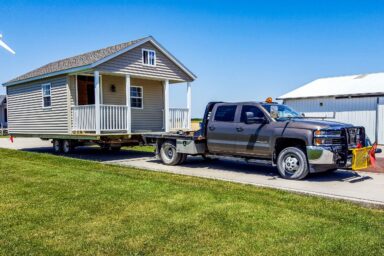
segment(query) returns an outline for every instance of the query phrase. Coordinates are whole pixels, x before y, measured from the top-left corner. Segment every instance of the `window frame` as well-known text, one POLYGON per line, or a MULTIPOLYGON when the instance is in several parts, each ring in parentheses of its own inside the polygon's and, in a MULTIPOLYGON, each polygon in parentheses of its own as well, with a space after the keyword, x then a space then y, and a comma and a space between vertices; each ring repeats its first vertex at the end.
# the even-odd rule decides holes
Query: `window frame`
POLYGON ((260 106, 255 105, 251 104, 244 104, 241 106, 240 113, 240 118, 239 122, 245 124, 246 124, 245 120, 242 120, 243 116, 243 111, 244 107, 253 107, 259 110, 261 114, 262 114, 264 118, 268 119, 265 113, 260 106))
POLYGON ((130 101, 131 105, 130 107, 134 109, 144 109, 144 93, 143 86, 141 86, 131 85, 130 88, 130 92, 131 94, 131 89, 134 88, 140 88, 141 90, 141 97, 135 96, 130 95, 130 101), (141 107, 132 107, 132 98, 141 99, 141 107))
POLYGON ((42 95, 42 108, 45 109, 51 109, 52 107, 52 87, 51 83, 45 83, 41 85, 42 95), (44 88, 45 86, 49 86, 49 95, 44 95, 44 88), (49 106, 45 106, 45 102, 44 99, 49 97, 50 99, 50 104, 49 106))
POLYGON ((221 104, 223 105, 219 105, 215 108, 214 112, 213 121, 215 122, 232 123, 236 123, 237 121, 238 112, 239 108, 237 104, 221 104), (233 119, 232 121, 228 121, 216 120, 216 117, 218 110, 220 107, 235 107, 233 119))
POLYGON ((148 49, 144 48, 142 48, 142 64, 146 66, 150 66, 152 67, 156 66, 157 62, 156 59, 157 59, 156 55, 157 55, 155 50, 148 49), (150 64, 149 58, 151 51, 154 55, 153 61, 154 65, 150 64), (144 60, 144 53, 145 51, 148 52, 148 63, 145 63, 144 60))

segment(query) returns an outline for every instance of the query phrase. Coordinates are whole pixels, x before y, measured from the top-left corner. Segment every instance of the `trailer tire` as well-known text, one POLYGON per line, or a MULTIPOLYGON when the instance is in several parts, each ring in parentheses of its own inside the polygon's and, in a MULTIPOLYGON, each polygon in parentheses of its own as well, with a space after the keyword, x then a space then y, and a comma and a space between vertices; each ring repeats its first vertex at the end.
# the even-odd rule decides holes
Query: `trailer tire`
POLYGON ((115 152, 119 152, 121 150, 121 146, 112 146, 110 147, 111 151, 115 152))
POLYGON ((62 143, 62 152, 65 154, 70 154, 73 150, 73 146, 70 140, 63 140, 62 143))
POLYGON ((175 141, 171 141, 169 140, 162 143, 160 150, 160 157, 163 163, 167 165, 175 165, 179 164, 181 157, 182 159, 182 154, 178 153, 177 154, 176 148, 175 141))
POLYGON ((62 147, 62 141, 60 140, 55 139, 55 141, 54 139, 52 143, 53 145, 53 149, 55 153, 61 153, 63 148, 62 147))
POLYGON ((289 179, 295 179, 297 180, 305 178, 309 173, 309 168, 307 158, 303 150, 297 147, 287 147, 280 152, 278 156, 277 164, 278 171, 282 178, 289 179))

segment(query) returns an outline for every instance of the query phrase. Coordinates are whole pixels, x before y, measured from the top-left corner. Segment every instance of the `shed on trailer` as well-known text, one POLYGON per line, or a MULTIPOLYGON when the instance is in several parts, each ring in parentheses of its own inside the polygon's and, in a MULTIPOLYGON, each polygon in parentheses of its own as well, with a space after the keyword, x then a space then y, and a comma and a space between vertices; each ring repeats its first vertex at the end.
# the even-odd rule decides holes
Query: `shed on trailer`
POLYGON ((7 128, 7 104, 6 95, 0 95, 0 134, 2 135, 7 128))
POLYGON ((367 134, 372 142, 376 141, 380 144, 384 144, 384 73, 374 73, 370 74, 365 74, 325 78, 315 80, 277 98, 298 111, 302 112, 308 117, 315 117, 328 119, 352 124, 358 126, 364 126, 367 134))
POLYGON ((197 77, 150 35, 144 38, 120 44, 53 62, 6 82, 8 106, 8 123, 9 133, 16 136, 35 136, 43 138, 71 138, 77 135, 87 138, 98 138, 109 135, 113 136, 139 134, 150 132, 166 132, 174 130, 189 130, 191 123, 191 83, 197 77), (187 108, 170 108, 169 87, 174 84, 187 84, 186 103, 187 108))

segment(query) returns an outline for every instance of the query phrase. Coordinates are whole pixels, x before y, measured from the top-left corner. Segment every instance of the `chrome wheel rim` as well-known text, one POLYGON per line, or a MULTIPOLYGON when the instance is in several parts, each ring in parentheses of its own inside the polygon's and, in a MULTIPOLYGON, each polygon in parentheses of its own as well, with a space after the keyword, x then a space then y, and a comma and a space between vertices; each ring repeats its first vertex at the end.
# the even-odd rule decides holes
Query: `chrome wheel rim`
POLYGON ((69 152, 69 143, 65 141, 63 144, 63 151, 65 152, 69 152))
POLYGON ((54 149, 57 153, 60 149, 60 145, 59 141, 55 141, 54 144, 54 149))
POLYGON ((284 169, 285 171, 292 175, 299 170, 300 166, 300 162, 297 156, 293 154, 288 154, 288 155, 284 157, 283 163, 284 169))
POLYGON ((165 154, 168 159, 171 160, 173 157, 175 153, 174 150, 174 148, 170 146, 166 146, 164 149, 165 154))

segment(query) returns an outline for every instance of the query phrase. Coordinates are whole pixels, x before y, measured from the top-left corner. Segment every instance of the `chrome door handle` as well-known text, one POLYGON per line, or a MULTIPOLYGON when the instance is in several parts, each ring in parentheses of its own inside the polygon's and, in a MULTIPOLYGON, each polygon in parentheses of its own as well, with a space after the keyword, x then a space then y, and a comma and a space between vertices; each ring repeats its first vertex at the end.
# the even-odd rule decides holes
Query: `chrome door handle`
POLYGON ((213 126, 209 126, 209 130, 211 130, 211 131, 215 130, 215 127, 213 126))
POLYGON ((237 127, 236 130, 239 132, 241 132, 245 130, 241 127, 237 127))

